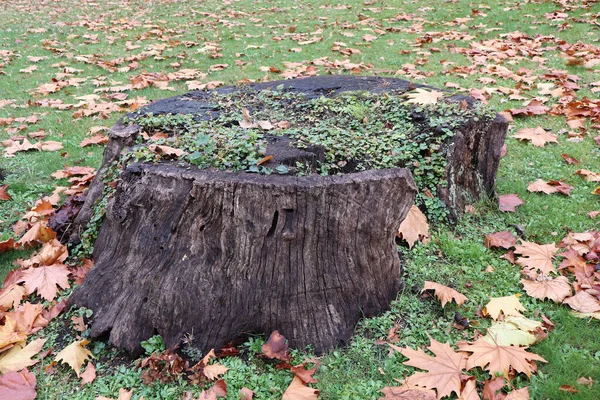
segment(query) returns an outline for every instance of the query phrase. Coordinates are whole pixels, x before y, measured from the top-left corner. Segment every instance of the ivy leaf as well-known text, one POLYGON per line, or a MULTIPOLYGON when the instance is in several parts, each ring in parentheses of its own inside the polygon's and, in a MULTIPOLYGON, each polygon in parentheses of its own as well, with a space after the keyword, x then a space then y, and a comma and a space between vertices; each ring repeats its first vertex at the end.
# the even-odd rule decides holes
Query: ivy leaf
POLYGON ((453 289, 435 282, 425 281, 424 286, 420 293, 422 293, 427 290, 434 290, 436 296, 441 303, 442 308, 449 302, 454 300, 458 305, 462 305, 468 298, 459 292, 453 289))

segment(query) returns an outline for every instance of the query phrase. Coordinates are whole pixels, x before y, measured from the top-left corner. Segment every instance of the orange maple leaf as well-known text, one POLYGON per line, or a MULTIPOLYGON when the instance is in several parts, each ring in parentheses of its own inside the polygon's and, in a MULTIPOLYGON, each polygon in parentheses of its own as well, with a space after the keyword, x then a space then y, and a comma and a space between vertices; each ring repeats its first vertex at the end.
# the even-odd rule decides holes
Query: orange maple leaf
POLYGON ((427 348, 435 355, 433 356, 425 353, 422 349, 414 350, 410 348, 403 348, 398 350, 410 360, 404 362, 403 364, 426 370, 429 372, 418 372, 405 379, 405 383, 424 387, 430 389, 435 389, 437 392, 438 399, 449 395, 453 392, 460 396, 461 386, 461 371, 466 367, 467 361, 467 355, 461 352, 455 352, 453 348, 447 343, 441 343, 430 337, 431 344, 427 348))
POLYGON ((564 275, 553 279, 546 275, 540 274, 534 280, 524 279, 520 279, 527 294, 532 297, 542 300, 546 298, 558 303, 563 301, 566 297, 571 296, 571 286, 568 279, 564 275))
POLYGON ((36 291, 37 291, 40 296, 49 301, 53 300, 56 296, 59 287, 66 289, 70 287, 68 280, 69 271, 64 264, 54 264, 50 266, 31 267, 23 271, 23 274, 19 282, 24 282, 28 295, 36 291))
POLYGON ((539 126, 535 128, 526 128, 518 131, 513 137, 522 140, 529 140, 534 146, 539 147, 544 147, 546 143, 552 142, 554 143, 558 143, 557 136, 546 131, 539 126))
POLYGON ((405 240, 408 244, 411 249, 416 242, 420 240, 425 244, 429 243, 429 227, 426 216, 423 214, 417 206, 413 205, 404 220, 401 224, 398 231, 397 236, 405 240))
POLYGON ((552 263, 554 256, 559 249, 553 244, 540 245, 532 242, 523 241, 521 245, 515 247, 515 253, 524 256, 517 259, 516 263, 524 267, 534 270, 540 270, 543 274, 556 273, 556 269, 552 263))

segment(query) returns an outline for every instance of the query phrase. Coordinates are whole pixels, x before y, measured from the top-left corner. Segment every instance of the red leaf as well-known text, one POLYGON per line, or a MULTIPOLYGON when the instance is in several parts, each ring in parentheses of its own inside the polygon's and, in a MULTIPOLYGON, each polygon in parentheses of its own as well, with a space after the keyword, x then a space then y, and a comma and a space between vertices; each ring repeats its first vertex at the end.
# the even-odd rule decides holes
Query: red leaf
POLYGON ((515 212, 517 207, 525 203, 515 194, 509 194, 507 195, 503 195, 499 196, 499 210, 505 212, 515 212))

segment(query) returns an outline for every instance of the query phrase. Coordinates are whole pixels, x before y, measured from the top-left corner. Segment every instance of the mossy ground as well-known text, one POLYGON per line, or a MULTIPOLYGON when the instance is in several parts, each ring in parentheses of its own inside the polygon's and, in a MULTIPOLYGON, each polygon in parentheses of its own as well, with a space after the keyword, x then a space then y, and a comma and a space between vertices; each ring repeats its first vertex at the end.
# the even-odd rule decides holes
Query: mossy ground
MULTIPOLYGON (((501 0, 485 4, 462 1, 367 2, 351 0, 343 4, 313 0, 298 2, 279 0, 261 3, 253 0, 192 2, 146 1, 88 3, 72 0, 47 3, 8 1, 1 3, 0 49, 19 54, 0 61, 0 100, 11 99, 21 106, 40 97, 26 92, 52 80, 66 66, 82 70, 77 76, 89 79, 78 86, 70 86, 48 96, 71 104, 94 91, 94 78, 108 75, 110 85, 124 84, 141 71, 172 71, 174 62, 186 68, 198 68, 206 73, 214 64, 228 64, 228 68, 214 67, 207 79, 233 84, 242 79, 280 79, 278 72, 295 62, 315 68, 319 74, 359 71, 364 74, 394 75, 397 71, 416 71, 413 78, 426 77, 421 82, 441 87, 448 81, 466 88, 515 87, 513 80, 497 77, 494 84, 481 82, 482 73, 447 74, 447 70, 472 67, 472 60, 455 50, 486 39, 502 40, 504 34, 519 31, 531 36, 553 35, 569 44, 579 41, 598 45, 600 30, 593 17, 600 11, 595 2, 528 1, 501 0), (166 46, 158 56, 139 60, 137 71, 116 70, 111 74, 90 59, 112 60, 157 49, 166 46), (47 57, 35 64, 39 68, 30 74, 18 72, 32 65, 26 56, 47 57), (347 57, 333 50, 341 42, 358 51, 347 57), (329 66, 318 60, 327 56, 330 62, 347 59, 355 66, 329 66), (545 14, 567 11, 567 19, 555 20, 545 14), (372 42, 361 39, 365 34, 378 35, 385 34, 372 42), (215 52, 210 51, 211 42, 221 48, 215 52), (132 50, 128 42, 143 47, 132 50)), ((473 331, 458 332, 451 327, 456 310, 475 322, 477 305, 484 305, 489 297, 522 293, 519 270, 500 258, 501 253, 483 247, 484 234, 522 226, 528 240, 544 243, 557 242, 569 230, 580 231, 598 228, 598 222, 589 218, 587 212, 600 209, 598 198, 590 193, 596 187, 573 174, 580 167, 600 172, 600 154, 593 140, 595 129, 580 142, 568 142, 566 135, 559 135, 560 144, 537 148, 510 137, 514 131, 539 125, 556 133, 567 128, 564 118, 545 115, 516 119, 508 141, 508 151, 499 168, 497 186, 499 194, 516 193, 527 202, 514 213, 499 213, 493 204, 476 204, 479 214, 462 219, 456 227, 437 226, 431 244, 405 252, 407 288, 384 316, 362 320, 350 346, 325 354, 316 376, 322 399, 377 399, 379 389, 412 372, 399 354, 389 357, 387 349, 374 343, 397 321, 401 326, 399 345, 422 346, 427 343, 426 331, 437 340, 455 342, 473 331), (411 287, 420 287, 425 279, 456 287, 471 299, 460 310, 453 305, 442 309, 434 299, 419 297, 411 287), (575 187, 570 197, 526 192, 527 184, 539 178, 563 180, 575 187), (563 152, 580 160, 580 166, 567 165, 560 156, 563 152), (495 272, 484 272, 489 264, 495 272)), ((33 202, 66 181, 54 181, 49 175, 66 164, 99 166, 102 148, 78 147, 91 126, 110 126, 121 116, 114 112, 105 119, 72 119, 73 111, 47 108, 0 108, 0 118, 39 114, 40 121, 23 132, 43 129, 50 133, 47 139, 61 141, 66 150, 54 153, 18 153, 16 158, 0 160, 12 200, 0 203, 0 239, 11 237, 11 226, 33 202)), ((522 296, 528 315, 546 314, 557 326, 547 339, 531 349, 548 360, 529 381, 517 379, 515 386, 529 385, 533 399, 573 399, 594 400, 600 398, 600 386, 597 382, 590 388, 575 383, 580 376, 600 377, 599 322, 574 318, 564 307, 522 296), (558 389, 562 384, 573 385, 579 392, 571 395, 558 389)), ((113 362, 117 353, 101 341, 90 346, 97 357, 98 379, 84 388, 69 367, 59 366, 55 375, 46 376, 37 365, 38 399, 91 399, 98 395, 116 397, 120 387, 135 388, 135 399, 178 399, 185 390, 200 391, 182 382, 166 385, 144 386, 131 361, 113 362)), ((245 385, 260 393, 257 398, 279 398, 291 380, 289 372, 279 371, 256 356, 263 338, 253 338, 243 348, 242 356, 221 361, 232 369, 225 375, 233 399, 238 397, 235 389, 245 385)), ((525 67, 538 77, 552 68, 580 76, 578 97, 597 98, 589 84, 598 80, 598 69, 568 64, 556 48, 543 52, 546 62, 540 65, 530 54, 494 62, 516 72, 525 67)), ((47 346, 65 344, 69 320, 58 319, 40 333, 51 338, 47 346)), ((168 83, 175 90, 166 92, 152 86, 129 95, 157 99, 189 90, 182 81, 168 83)), ((496 94, 490 100, 490 106, 497 110, 520 107, 523 101, 496 94)), ((16 258, 27 257, 27 251, 0 253, 0 275, 5 275, 16 258)), ((527 99, 539 95, 534 85, 522 89, 527 99)), ((295 356, 301 360, 305 351, 295 351, 295 356)), ((2 129, 0 140, 11 136, 2 129)))

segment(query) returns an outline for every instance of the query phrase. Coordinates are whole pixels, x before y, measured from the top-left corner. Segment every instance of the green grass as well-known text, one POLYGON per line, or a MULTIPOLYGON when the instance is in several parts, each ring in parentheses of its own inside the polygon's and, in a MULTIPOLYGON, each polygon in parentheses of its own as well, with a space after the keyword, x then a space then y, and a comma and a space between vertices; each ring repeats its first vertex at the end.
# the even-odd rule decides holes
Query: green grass
MULTIPOLYGON (((600 46, 600 26, 583 21, 600 12, 598 3, 579 9, 583 2, 572 2, 567 29, 558 29, 564 21, 549 21, 544 14, 562 10, 558 2, 544 1, 526 2, 503 0, 488 3, 489 8, 467 1, 368 2, 348 0, 345 8, 332 1, 237 1, 171 2, 167 0, 83 3, 73 0, 44 3, 12 0, 0 3, 0 100, 13 100, 18 107, 0 107, 0 118, 38 116, 40 121, 17 133, 26 134, 43 128, 49 134, 46 139, 63 142, 64 151, 19 153, 13 158, 0 158, 0 165, 13 200, 0 202, 0 241, 12 237, 12 226, 36 200, 68 182, 51 179, 50 174, 66 165, 99 166, 103 148, 78 146, 92 126, 111 126, 121 114, 111 113, 107 119, 93 118, 72 119, 75 111, 33 106, 35 100, 56 99, 72 105, 94 92, 103 76, 110 87, 129 83, 129 78, 144 71, 172 73, 177 68, 196 68, 209 75, 201 81, 223 81, 230 85, 242 80, 279 79, 278 73, 265 72, 263 67, 285 68, 285 63, 315 64, 318 74, 351 72, 312 61, 326 56, 330 62, 346 60, 361 65, 361 74, 404 77, 402 71, 411 63, 419 73, 409 79, 441 87, 448 81, 466 88, 515 87, 516 81, 495 76, 496 84, 482 84, 482 72, 460 75, 449 72, 452 67, 470 68, 474 61, 454 49, 470 47, 470 41, 503 40, 503 34, 519 31, 531 36, 548 34, 572 44, 579 41, 600 46), (44 97, 30 92, 50 81, 66 67, 78 69, 74 76, 88 80, 44 97), (139 69, 111 73, 95 64, 151 52, 155 45, 167 46, 158 55, 136 60, 139 69), (337 41, 362 52, 348 57, 331 50, 337 41), (472 39, 441 38, 439 31, 471 34, 472 39), (211 59, 207 43, 218 44, 220 57, 211 59), (416 47, 417 39, 430 35, 433 41, 416 47), (209 71, 213 64, 229 64, 223 71, 209 71), (364 34, 381 36, 373 42, 361 41, 364 34), (18 71, 32 65, 39 68, 29 75, 18 71), (34 65, 28 56, 47 57, 34 65), (471 17, 461 26, 452 20, 471 17), (311 44, 298 44, 313 38, 323 38, 311 44), (13 56, 3 56, 2 50, 13 51, 13 56), (488 16, 472 14, 476 8, 488 16), (140 48, 128 50, 127 42, 140 48), (412 17, 393 19, 406 13, 412 17), (187 48, 184 42, 197 43, 187 48)), ((529 386, 533 399, 600 399, 600 383, 588 388, 575 383, 581 377, 600 378, 600 322, 574 318, 565 307, 527 297, 521 289, 519 269, 500 258, 501 252, 484 248, 483 240, 486 233, 523 227, 527 240, 543 243, 558 242, 567 231, 597 230, 600 219, 591 220, 586 213, 600 209, 600 197, 590 194, 596 186, 573 174, 579 167, 600 172, 600 153, 592 138, 600 133, 592 127, 582 142, 568 142, 565 134, 559 134, 559 143, 537 148, 510 137, 520 129, 541 126, 556 133, 567 127, 564 117, 544 116, 516 118, 507 140, 508 152, 501 162, 497 180, 498 194, 517 193, 526 203, 515 213, 499 213, 492 201, 477 204, 477 216, 466 215, 456 226, 435 226, 431 245, 404 250, 406 287, 385 315, 361 320, 351 344, 324 355, 316 376, 321 399, 376 399, 381 388, 411 374, 413 369, 403 365, 404 358, 375 343, 395 324, 399 325, 400 346, 425 346, 428 332, 435 340, 455 342, 468 338, 490 323, 477 317, 476 310, 492 297, 521 293, 529 318, 545 314, 557 325, 548 338, 531 349, 549 361, 529 381, 520 377, 513 382, 516 387, 529 386), (434 299, 417 295, 425 279, 452 286, 470 298, 461 309, 451 304, 442 309, 434 299), (526 192, 527 185, 538 178, 562 180, 575 187, 570 197, 526 192), (459 332, 451 327, 456 310, 474 322, 467 331, 459 332), (565 153, 580 160, 580 166, 567 165, 560 156, 565 153), (580 391, 574 395, 559 390, 560 385, 573 385, 580 391), (484 272, 489 264, 495 272, 484 272)), ((37 365, 38 399, 90 399, 100 395, 116 397, 120 387, 135 388, 135 399, 179 399, 185 390, 198 394, 201 389, 180 381, 166 385, 145 386, 132 361, 100 340, 89 345, 97 358, 98 379, 83 388, 69 367, 58 366, 55 375, 45 375, 37 365)), ((220 361, 232 369, 225 375, 232 400, 243 385, 256 391, 259 399, 278 399, 291 380, 291 374, 256 356, 264 338, 252 338, 242 349, 241 356, 220 361)), ((559 69, 580 77, 578 97, 597 98, 588 84, 598 80, 598 67, 568 66, 556 48, 542 52, 542 65, 523 53, 521 58, 487 60, 477 67, 496 64, 516 72, 523 67, 539 78, 535 83, 550 82, 540 75, 559 69)), ((38 334, 49 339, 45 347, 59 350, 75 338, 66 314, 38 334)), ((149 88, 127 92, 130 100, 140 96, 150 100, 187 92, 184 81, 170 82, 173 92, 149 88)), ((28 257, 28 251, 0 253, 0 278, 4 277, 16 259, 28 257)), ((489 105, 498 111, 519 107, 523 103, 495 93, 489 105)), ((520 93, 529 99, 537 95, 536 87, 524 83, 520 93)), ((6 126, 0 128, 0 142, 12 136, 6 126)), ((293 353, 297 362, 312 354, 298 350, 293 353)), ((116 66, 127 66, 134 59, 116 66)))

